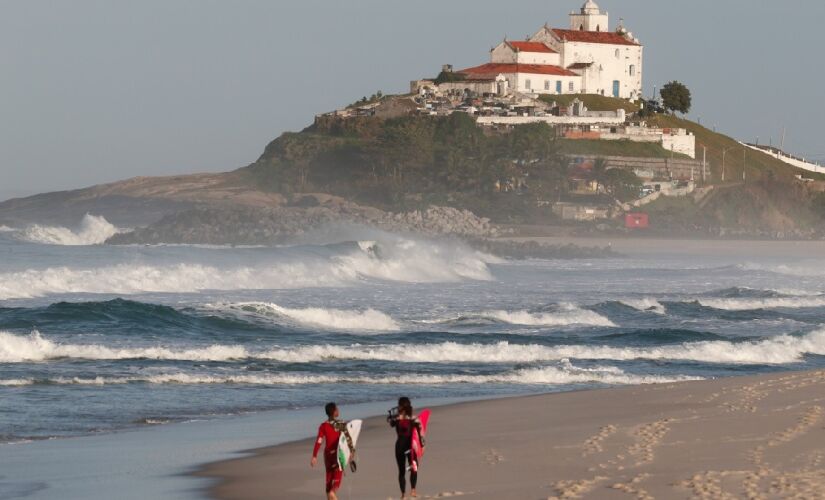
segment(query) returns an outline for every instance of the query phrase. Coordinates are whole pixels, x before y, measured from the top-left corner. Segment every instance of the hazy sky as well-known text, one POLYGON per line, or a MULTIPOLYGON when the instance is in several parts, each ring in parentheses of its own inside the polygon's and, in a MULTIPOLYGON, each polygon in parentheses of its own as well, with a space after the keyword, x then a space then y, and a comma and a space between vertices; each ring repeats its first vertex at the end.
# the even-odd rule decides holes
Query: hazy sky
MULTIPOLYGON (((392 0, 280 0, 276 1, 74 0, 70 1, 0 0, 0 199, 48 190, 73 188, 135 176, 234 169, 254 161, 268 142, 285 130, 298 130, 311 123, 314 114, 339 107, 374 91, 405 92, 411 79, 435 75, 445 62, 462 68, 487 61, 489 49, 505 36, 519 40, 545 23, 566 28, 568 12, 579 7, 583 0, 419 0, 415 2, 392 0)), ((825 3, 820 0, 602 0, 599 5, 610 12, 612 27, 623 16, 627 26, 645 45, 645 91, 675 78, 687 84, 695 95, 692 117, 742 139, 777 142, 783 126, 787 126, 786 150, 825 160, 822 119, 825 114, 825 67, 823 63, 825 3)))

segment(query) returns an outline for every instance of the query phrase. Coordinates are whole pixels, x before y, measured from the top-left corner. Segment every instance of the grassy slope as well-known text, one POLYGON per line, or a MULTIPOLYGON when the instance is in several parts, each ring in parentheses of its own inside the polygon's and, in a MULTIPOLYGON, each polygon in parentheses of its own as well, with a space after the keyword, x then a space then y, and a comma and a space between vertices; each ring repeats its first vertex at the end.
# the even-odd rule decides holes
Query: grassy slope
POLYGON ((639 105, 628 100, 592 94, 562 94, 560 95, 542 95, 540 99, 549 103, 555 102, 563 106, 569 106, 577 98, 584 103, 587 108, 593 111, 614 111, 620 109, 624 109, 629 113, 639 111, 639 105))
POLYGON ((687 155, 677 154, 672 155, 670 151, 663 148, 660 144, 652 143, 640 143, 627 140, 612 141, 559 139, 559 143, 561 152, 565 154, 582 154, 604 156, 621 156, 655 158, 671 158, 669 157, 688 159, 687 155))
MULTIPOLYGON (((721 182, 723 150, 728 149, 725 158, 726 182, 737 182, 742 180, 743 162, 746 166, 746 176, 748 181, 758 179, 769 172, 782 177, 804 172, 765 154, 751 149, 747 149, 736 140, 708 129, 694 122, 684 119, 669 115, 658 114, 645 119, 648 124, 668 128, 684 128, 696 135, 697 149, 697 159, 701 160, 703 151, 702 146, 707 146, 707 159, 710 166, 711 177, 710 182, 717 183, 721 182)), ((806 173, 806 176, 825 179, 821 174, 806 173)))

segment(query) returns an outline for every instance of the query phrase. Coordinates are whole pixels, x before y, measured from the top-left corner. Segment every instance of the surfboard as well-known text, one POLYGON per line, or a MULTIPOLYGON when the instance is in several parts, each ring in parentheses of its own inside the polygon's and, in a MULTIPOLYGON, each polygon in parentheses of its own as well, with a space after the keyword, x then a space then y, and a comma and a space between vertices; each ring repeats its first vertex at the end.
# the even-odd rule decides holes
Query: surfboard
POLYGON ((362 420, 354 420, 347 423, 346 426, 351 440, 352 448, 351 450, 346 434, 342 432, 339 438, 337 454, 339 467, 343 472, 352 461, 355 449, 362 425, 362 420))
POLYGON ((419 412, 418 419, 421 425, 421 435, 419 436, 418 428, 413 429, 412 443, 410 453, 410 467, 412 471, 417 472, 420 459, 424 456, 424 448, 421 443, 422 438, 426 437, 429 419, 431 411, 428 408, 419 412))

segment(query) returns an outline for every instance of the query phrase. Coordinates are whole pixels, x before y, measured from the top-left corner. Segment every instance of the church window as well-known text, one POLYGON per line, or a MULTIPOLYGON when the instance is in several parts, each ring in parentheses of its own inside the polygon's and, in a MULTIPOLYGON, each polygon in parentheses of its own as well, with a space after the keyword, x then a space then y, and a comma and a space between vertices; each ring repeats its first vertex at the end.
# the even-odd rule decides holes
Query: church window
POLYGON ((584 26, 585 25, 581 24, 579 29, 580 31, 584 31, 584 26))
POLYGON ((525 88, 529 90, 532 88, 531 84, 531 80, 529 79, 528 78, 525 82, 525 88))
POLYGON ((573 81, 570 81, 568 87, 570 92, 573 92, 575 90, 574 83, 573 81))
POLYGON ((545 80, 544 85, 544 89, 546 90, 550 90, 550 82, 549 80, 545 80))
POLYGON ((619 49, 616 49, 615 52, 615 56, 616 58, 620 58, 621 54, 619 49))
POLYGON ((630 65, 629 68, 629 75, 631 76, 635 76, 636 71, 635 70, 635 65, 630 65))
POLYGON ((602 31, 600 29, 600 25, 597 25, 596 27, 596 31, 598 32, 602 31))

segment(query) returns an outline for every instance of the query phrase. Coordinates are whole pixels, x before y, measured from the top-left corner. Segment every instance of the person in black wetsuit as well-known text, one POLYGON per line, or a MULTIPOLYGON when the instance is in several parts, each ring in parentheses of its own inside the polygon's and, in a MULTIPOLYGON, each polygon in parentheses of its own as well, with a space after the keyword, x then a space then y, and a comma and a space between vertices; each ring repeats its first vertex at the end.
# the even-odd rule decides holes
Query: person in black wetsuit
MULTIPOLYGON (((397 413, 391 411, 390 415, 387 419, 391 427, 395 428, 397 436, 395 447, 395 456, 398 469, 398 479, 401 492, 401 499, 405 498, 406 492, 406 470, 407 466, 411 461, 411 456, 410 451, 412 442, 413 430, 417 428, 420 436, 421 432, 421 424, 414 415, 410 399, 406 397, 401 397, 398 402, 397 413)), ((417 472, 410 470, 410 476, 411 496, 416 498, 417 472)), ((424 444, 422 436, 421 440, 422 448, 424 444)))

